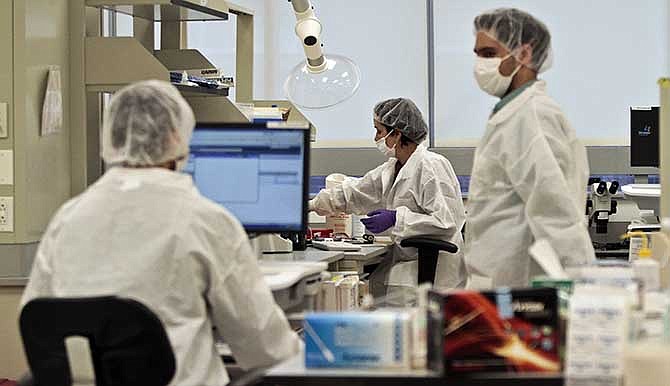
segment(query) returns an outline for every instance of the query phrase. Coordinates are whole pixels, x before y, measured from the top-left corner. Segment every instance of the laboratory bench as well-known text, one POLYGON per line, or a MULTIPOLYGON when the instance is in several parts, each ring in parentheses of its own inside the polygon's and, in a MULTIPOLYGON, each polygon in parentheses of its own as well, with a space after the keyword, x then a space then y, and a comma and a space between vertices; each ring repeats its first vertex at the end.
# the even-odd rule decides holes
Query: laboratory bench
POLYGON ((353 271, 363 273, 365 266, 380 262, 383 254, 390 248, 385 245, 374 245, 368 246, 362 245, 360 251, 355 252, 325 251, 312 248, 308 248, 304 251, 297 251, 290 253, 282 253, 264 254, 259 260, 259 265, 278 305, 286 312, 299 312, 305 309, 313 309, 315 298, 320 285, 321 272, 328 270, 336 272, 347 271, 353 271))
MULTIPOLYGON (((296 312, 311 308, 314 297, 319 287, 321 278, 321 272, 328 270, 336 272, 349 271, 363 273, 365 267, 369 265, 379 263, 389 247, 385 245, 362 245, 359 252, 325 251, 312 248, 308 248, 304 251, 295 251, 291 253, 271 254, 264 254, 262 258, 258 260, 266 282, 270 288, 277 303, 285 312, 296 312)), ((0 277, 0 287, 25 287, 28 281, 28 277, 0 277)))
POLYGON ((352 369, 306 369, 304 365, 304 357, 299 355, 263 372, 250 373, 235 380, 234 386, 338 386, 345 384, 349 386, 432 386, 564 386, 564 377, 560 374, 525 374, 485 373, 448 377, 443 377, 435 372, 427 370, 374 370, 352 369))
POLYGON ((265 262, 281 261, 290 262, 324 262, 329 264, 329 271, 357 271, 362 273, 365 266, 379 263, 382 259, 382 257, 389 249, 389 245, 374 244, 372 245, 359 245, 362 249, 356 252, 326 251, 310 247, 303 251, 295 251, 291 253, 282 253, 264 254, 259 261, 261 265, 265 262))
POLYGON ((268 262, 324 262, 330 264, 337 263, 345 257, 344 252, 340 251, 327 251, 315 249, 310 247, 303 251, 296 251, 288 253, 265 253, 260 260, 259 258, 259 263, 268 262))
POLYGON ((340 271, 356 271, 360 273, 363 273, 365 267, 371 265, 380 263, 385 253, 389 250, 390 246, 388 245, 375 244, 370 246, 361 245, 361 250, 356 252, 345 252, 344 258, 339 262, 338 269, 340 271))

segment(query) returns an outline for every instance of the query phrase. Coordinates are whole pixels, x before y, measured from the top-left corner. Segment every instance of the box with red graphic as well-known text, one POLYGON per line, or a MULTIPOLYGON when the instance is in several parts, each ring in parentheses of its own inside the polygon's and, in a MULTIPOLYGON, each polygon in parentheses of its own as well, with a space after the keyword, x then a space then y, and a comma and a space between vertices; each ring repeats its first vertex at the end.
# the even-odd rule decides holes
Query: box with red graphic
POLYGON ((447 292, 430 291, 428 306, 428 359, 430 368, 446 374, 477 372, 559 372, 561 368, 559 353, 561 334, 559 330, 559 311, 557 290, 546 288, 509 290, 501 289, 486 292, 467 291, 447 292))

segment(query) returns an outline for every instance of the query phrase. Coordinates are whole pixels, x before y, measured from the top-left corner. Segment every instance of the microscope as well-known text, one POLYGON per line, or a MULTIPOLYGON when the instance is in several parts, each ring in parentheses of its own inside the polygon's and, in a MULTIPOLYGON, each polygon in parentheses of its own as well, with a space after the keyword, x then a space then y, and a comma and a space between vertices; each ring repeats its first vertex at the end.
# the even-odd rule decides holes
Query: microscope
POLYGON ((608 233, 609 217, 617 213, 617 202, 613 198, 619 188, 619 184, 616 180, 612 182, 598 181, 591 184, 591 198, 587 200, 587 209, 586 213, 589 221, 589 229, 595 224, 595 233, 600 235, 608 233))

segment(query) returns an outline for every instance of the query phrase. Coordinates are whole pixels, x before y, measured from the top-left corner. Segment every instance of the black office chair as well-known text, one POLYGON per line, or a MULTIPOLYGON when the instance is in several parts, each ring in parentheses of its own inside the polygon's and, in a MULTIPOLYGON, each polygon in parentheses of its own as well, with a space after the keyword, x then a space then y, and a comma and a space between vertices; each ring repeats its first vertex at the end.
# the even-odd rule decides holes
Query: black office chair
POLYGON ((403 247, 413 247, 418 249, 418 284, 427 283, 434 284, 438 258, 440 251, 445 251, 453 254, 458 252, 458 247, 451 242, 423 237, 412 237, 401 241, 400 245, 403 247))
POLYGON ((96 386, 164 386, 169 384, 175 374, 175 358, 163 325, 154 313, 142 304, 133 300, 114 297, 72 298, 37 298, 26 304, 20 315, 20 328, 26 355, 32 374, 32 383, 37 386, 71 386, 78 379, 72 379, 65 341, 68 337, 79 336, 88 338, 96 386))

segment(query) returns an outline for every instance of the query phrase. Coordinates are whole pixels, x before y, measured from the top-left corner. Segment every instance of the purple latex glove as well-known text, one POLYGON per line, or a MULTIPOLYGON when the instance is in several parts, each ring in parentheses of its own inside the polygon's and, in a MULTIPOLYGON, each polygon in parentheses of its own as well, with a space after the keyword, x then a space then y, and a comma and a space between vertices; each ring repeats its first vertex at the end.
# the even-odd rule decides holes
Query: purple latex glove
POLYGON ((394 226, 396 222, 396 211, 392 210, 380 209, 368 213, 369 218, 364 218, 360 220, 365 226, 367 230, 375 234, 381 233, 394 226))

